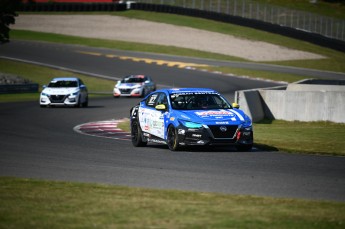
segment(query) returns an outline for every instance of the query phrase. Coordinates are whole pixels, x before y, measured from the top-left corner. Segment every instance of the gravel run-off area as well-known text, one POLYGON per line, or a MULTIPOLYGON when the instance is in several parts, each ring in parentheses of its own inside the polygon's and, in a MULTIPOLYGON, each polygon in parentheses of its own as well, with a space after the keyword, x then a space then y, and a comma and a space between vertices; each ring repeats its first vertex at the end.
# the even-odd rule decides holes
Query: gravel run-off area
POLYGON ((242 58, 253 61, 277 61, 290 60, 319 59, 325 57, 313 53, 290 49, 284 47, 263 42, 243 39, 228 35, 185 27, 134 19, 130 19, 125 17, 105 15, 20 15, 16 18, 16 22, 10 29, 16 29, 70 35, 83 37, 126 41, 180 47, 233 56, 242 58))

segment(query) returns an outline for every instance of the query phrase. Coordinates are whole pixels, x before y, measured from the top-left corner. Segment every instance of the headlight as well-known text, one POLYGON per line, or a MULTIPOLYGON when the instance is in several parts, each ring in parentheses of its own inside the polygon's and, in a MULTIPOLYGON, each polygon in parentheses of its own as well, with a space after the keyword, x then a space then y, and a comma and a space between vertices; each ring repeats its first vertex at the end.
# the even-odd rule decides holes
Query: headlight
POLYGON ((41 94, 42 96, 46 96, 49 97, 49 94, 45 93, 42 92, 41 94))
POLYGON ((180 120, 179 120, 182 125, 188 128, 195 129, 201 128, 202 126, 202 124, 197 123, 188 121, 180 120))
POLYGON ((71 96, 75 96, 79 95, 79 91, 77 91, 73 93, 72 92, 71 96))

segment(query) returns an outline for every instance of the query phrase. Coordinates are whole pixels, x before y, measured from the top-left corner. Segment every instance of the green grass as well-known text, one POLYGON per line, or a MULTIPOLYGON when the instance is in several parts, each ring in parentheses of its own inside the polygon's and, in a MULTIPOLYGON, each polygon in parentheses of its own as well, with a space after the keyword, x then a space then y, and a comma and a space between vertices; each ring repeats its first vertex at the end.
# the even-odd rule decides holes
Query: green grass
POLYGON ((288 228, 343 228, 345 221, 345 204, 326 201, 316 201, 292 199, 253 197, 255 196, 230 195, 198 192, 155 190, 151 189, 135 188, 96 184, 86 184, 67 182, 57 182, 1 177, 0 182, 0 228, 134 228, 259 228, 277 228, 281 229, 288 228))
POLYGON ((327 155, 336 155, 345 156, 345 143, 344 139, 345 133, 345 124, 326 122, 291 122, 279 120, 269 121, 268 120, 257 123, 254 124, 254 130, 255 142, 257 146, 275 148, 281 151, 304 153, 320 154, 327 155))
MULTIPOLYGON (((73 72, 58 70, 50 68, 8 60, 0 58, 0 68, 2 73, 6 73, 15 75, 20 76, 31 81, 39 84, 39 91, 41 91, 43 85, 47 85, 53 77, 70 76, 75 76, 81 78, 87 86, 91 96, 94 96, 93 93, 103 93, 111 95, 113 88, 115 84, 115 81, 92 77, 74 73, 73 72)), ((17 94, 0 94, 0 102, 10 102, 23 101, 38 100, 39 96, 39 93, 21 93, 17 94)))
MULTIPOLYGON (((255 147, 265 150, 275 150, 296 153, 318 154, 323 155, 332 155, 345 156, 345 143, 344 139, 345 133, 345 124, 326 122, 293 122, 278 120, 265 120, 254 124, 254 137, 255 147)), ((130 126, 129 121, 124 121, 117 126, 125 131, 130 132, 130 126)))
POLYGON ((342 0, 317 0, 317 4, 311 4, 309 0, 303 0, 305 1, 297 0, 288 0, 290 1, 284 0, 254 0, 257 2, 266 3, 279 6, 290 8, 294 9, 313 13, 330 17, 345 19, 345 2, 342 0))
MULTIPOLYGON (((326 16, 338 18, 345 19, 345 2, 342 0, 317 0, 316 3, 310 3, 310 0, 255 0, 250 2, 256 3, 267 4, 271 6, 278 6, 296 10, 304 11, 326 16)), ((208 8, 209 5, 218 5, 218 2, 211 0, 206 0, 202 1, 195 1, 195 8, 208 8)), ((183 0, 175 0, 170 3, 176 6, 182 6, 186 4, 186 2, 188 6, 194 5, 190 2, 183 0)), ((161 4, 162 0, 151 0, 150 3, 161 4)), ((165 4, 169 4, 169 0, 163 3, 165 4)), ((234 3, 230 0, 231 5, 234 3)), ((237 4, 242 4, 242 1, 237 4)), ((223 5, 227 5, 224 2, 223 5)), ((246 1, 249 2, 251 1, 246 1)))

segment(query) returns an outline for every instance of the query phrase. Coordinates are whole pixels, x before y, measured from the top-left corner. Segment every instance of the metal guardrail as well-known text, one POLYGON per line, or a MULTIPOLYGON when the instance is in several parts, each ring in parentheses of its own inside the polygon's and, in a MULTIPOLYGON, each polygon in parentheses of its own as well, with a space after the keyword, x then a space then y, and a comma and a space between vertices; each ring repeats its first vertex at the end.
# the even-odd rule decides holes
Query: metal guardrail
POLYGON ((200 10, 213 12, 257 20, 282 26, 317 34, 334 39, 345 41, 345 20, 329 17, 302 11, 294 10, 287 8, 269 5, 270 4, 264 4, 249 0, 137 0, 134 2, 141 3, 167 5, 200 10))
POLYGON ((31 93, 38 92, 39 88, 39 85, 36 83, 30 83, 26 84, 14 84, 0 85, 0 94, 18 93, 31 93))

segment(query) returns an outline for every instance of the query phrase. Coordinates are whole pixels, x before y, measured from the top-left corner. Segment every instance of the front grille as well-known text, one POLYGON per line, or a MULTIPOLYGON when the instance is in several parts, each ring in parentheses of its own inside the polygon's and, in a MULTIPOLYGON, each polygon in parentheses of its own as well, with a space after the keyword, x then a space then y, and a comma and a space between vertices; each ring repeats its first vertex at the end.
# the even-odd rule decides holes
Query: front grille
POLYGON ((130 94, 131 90, 132 89, 120 89, 121 94, 130 94))
POLYGON ((49 98, 52 104, 53 103, 64 103, 64 102, 68 95, 50 95, 49 98))
POLYGON ((237 130, 238 126, 236 125, 211 125, 207 127, 209 127, 215 139, 216 138, 228 138, 233 139, 237 130))

